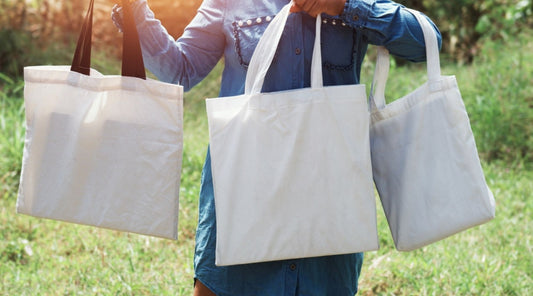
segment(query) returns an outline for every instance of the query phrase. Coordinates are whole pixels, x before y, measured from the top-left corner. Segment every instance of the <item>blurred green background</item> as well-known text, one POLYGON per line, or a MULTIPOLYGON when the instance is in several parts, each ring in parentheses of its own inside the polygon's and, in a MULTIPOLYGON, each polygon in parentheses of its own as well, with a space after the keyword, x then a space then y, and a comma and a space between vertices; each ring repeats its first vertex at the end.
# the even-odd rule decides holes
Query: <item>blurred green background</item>
MULTIPOLYGON (((428 14, 441 30, 443 37, 442 67, 444 75, 456 75, 470 119, 487 180, 496 198, 497 214, 493 221, 413 252, 401 253, 395 250, 382 210, 378 208, 378 222, 381 250, 366 254, 360 284, 360 295, 533 295, 533 202, 531 194, 533 190, 533 0, 490 0, 408 1, 397 1, 428 14)), ((201 170, 207 146, 207 126, 203 98, 217 96, 222 68, 220 63, 205 80, 185 95, 185 142, 180 197, 179 238, 177 242, 30 217, 16 214, 15 207, 24 140, 23 67, 28 65, 69 64, 88 1, 70 0, 0 0, 0 295, 190 295, 192 290, 194 238, 198 212, 197 204, 201 170)), ((110 21, 111 1, 96 0, 93 55, 93 67, 106 74, 119 74, 121 36, 110 21)), ((194 14, 201 1, 148 0, 149 4, 171 34, 177 39, 194 14)), ((425 65, 394 59, 387 90, 388 98, 398 98, 416 88, 425 78, 425 65)), ((374 53, 372 47, 363 65, 362 82, 368 85, 372 78, 374 53)))

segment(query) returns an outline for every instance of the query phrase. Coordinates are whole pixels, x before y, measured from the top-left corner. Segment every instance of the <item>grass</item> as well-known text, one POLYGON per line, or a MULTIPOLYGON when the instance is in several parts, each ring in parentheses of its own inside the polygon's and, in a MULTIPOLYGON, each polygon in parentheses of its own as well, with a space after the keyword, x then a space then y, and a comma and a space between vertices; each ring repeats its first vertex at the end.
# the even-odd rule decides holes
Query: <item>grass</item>
POLYGON ((18 182, 18 177, 20 173, 22 154, 22 149, 24 141, 24 129, 23 125, 24 111, 22 104, 23 81, 15 81, 1 73, 0 74, 0 90, 0 186, 0 198, 17 186, 18 182))
MULTIPOLYGON (((467 67, 445 65, 443 72, 457 75, 482 157, 487 180, 496 198, 497 214, 494 220, 417 251, 402 253, 395 250, 382 210, 378 203, 378 219, 381 250, 366 253, 360 284, 360 295, 533 295, 533 198, 533 169, 531 165, 531 101, 533 97, 530 81, 533 65, 526 63, 533 59, 530 41, 523 41, 504 50, 498 44, 488 41, 484 55, 474 65, 467 67), (519 65, 521 72, 515 73, 519 65)), ((185 96, 185 139, 180 199, 179 241, 172 241, 19 215, 15 213, 16 193, 24 138, 22 96, 22 82, 5 76, 0 77, 0 295, 192 295, 194 238, 198 212, 197 203, 200 175, 207 147, 207 128, 203 98, 216 96, 221 70, 220 64, 210 76, 185 96)), ((399 97, 415 87, 424 76, 424 66, 416 65, 407 67, 393 67, 388 97, 399 97)), ((367 62, 363 71, 363 81, 372 75, 372 64, 367 62)))
POLYGON ((496 199, 497 212, 494 220, 486 224, 471 229, 416 251, 410 252, 396 252, 381 208, 378 217, 381 249, 377 252, 367 253, 364 271, 360 282, 362 295, 533 295, 533 262, 531 255, 533 248, 533 201, 530 195, 533 189, 533 171, 510 170, 499 164, 484 165, 486 177, 496 199))

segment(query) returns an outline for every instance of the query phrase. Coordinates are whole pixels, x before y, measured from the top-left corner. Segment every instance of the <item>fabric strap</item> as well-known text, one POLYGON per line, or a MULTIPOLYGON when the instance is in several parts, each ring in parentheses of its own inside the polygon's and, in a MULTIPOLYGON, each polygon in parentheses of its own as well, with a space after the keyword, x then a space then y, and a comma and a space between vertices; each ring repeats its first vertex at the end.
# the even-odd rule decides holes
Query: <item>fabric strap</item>
MULTIPOLYGON (((435 31, 425 16, 418 11, 406 8, 409 12, 415 16, 422 29, 426 48, 427 68, 427 73, 430 89, 435 90, 439 89, 441 76, 438 43, 435 31)), ((371 88, 370 103, 371 108, 376 108, 381 109, 385 107, 385 88, 390 66, 390 58, 388 50, 382 46, 377 46, 377 54, 376 67, 371 88)))
MULTIPOLYGON (((258 43, 251 59, 246 77, 245 90, 245 94, 255 94, 261 92, 264 80, 268 70, 273 60, 287 20, 290 13, 292 2, 284 6, 268 26, 258 43)), ((319 13, 316 20, 316 31, 311 68, 311 88, 319 88, 323 87, 321 48, 320 44, 321 36, 321 17, 319 13)))
MULTIPOLYGON (((138 33, 135 24, 132 11, 128 0, 122 0, 122 5, 124 13, 123 40, 122 75, 123 76, 135 77, 145 79, 146 77, 138 33)), ((94 0, 90 0, 90 5, 84 20, 77 44, 72 63, 71 70, 86 75, 90 75, 91 55, 93 14, 94 6, 94 0)))

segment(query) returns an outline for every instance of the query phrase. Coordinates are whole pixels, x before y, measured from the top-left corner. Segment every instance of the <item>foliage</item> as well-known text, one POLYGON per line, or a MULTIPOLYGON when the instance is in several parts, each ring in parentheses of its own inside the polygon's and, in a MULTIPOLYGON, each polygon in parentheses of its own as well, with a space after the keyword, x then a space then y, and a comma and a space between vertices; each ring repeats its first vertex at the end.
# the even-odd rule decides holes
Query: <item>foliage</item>
MULTIPOLYGON (((59 20, 64 20, 65 18, 59 16, 59 11, 53 10, 50 1, 42 0, 36 1, 14 0, 5 0, 0 3, 0 7, 3 12, 0 16, 0 44, 3 44, 0 50, 0 68, 3 73, 12 77, 20 75, 24 66, 35 62, 42 61, 44 57, 40 54, 42 49, 46 47, 52 38, 57 37, 54 33, 54 23, 59 20)), ((70 30, 62 30, 63 33, 68 33, 70 30)), ((71 25, 70 21, 65 23, 71 25)))
MULTIPOLYGON (((465 103, 469 112, 479 151, 484 158, 489 161, 501 159, 510 163, 521 164, 531 166, 533 162, 533 87, 530 80, 533 75, 533 63, 528 62, 533 59, 533 42, 524 35, 520 35, 516 41, 505 44, 499 42, 487 41, 470 71, 464 71, 459 79, 463 81, 471 81, 472 85, 463 92, 465 103)), ((461 86, 465 86, 464 82, 461 86)))
POLYGON ((472 62, 474 58, 479 52, 481 44, 480 39, 484 37, 496 39, 506 42, 522 29, 531 24, 531 16, 533 12, 533 0, 487 0, 483 1, 469 0, 438 1, 428 0, 399 0, 398 2, 426 13, 438 26, 443 36, 443 44, 444 50, 452 55, 456 60, 464 62, 472 62))
MULTIPOLYGON (((0 71, 11 77, 20 76, 23 66, 56 62, 68 60, 59 48, 68 46, 77 39, 83 15, 87 7, 88 0, 0 0, 0 7, 0 59, 0 71)), ((443 45, 445 51, 459 61, 470 63, 479 53, 483 37, 507 42, 524 28, 533 24, 533 0, 490 0, 482 1, 466 0, 444 1, 418 0, 398 0, 398 2, 422 11, 429 15, 436 23, 442 32, 444 40, 443 45)), ((172 36, 179 37, 187 24, 191 21, 202 1, 198 0, 188 1, 152 1, 148 1, 151 8, 172 36)), ((96 51, 105 50, 109 55, 119 56, 120 46, 109 47, 104 45, 115 44, 122 38, 110 20, 111 0, 96 0, 93 31, 94 36, 93 41, 96 51)))
MULTIPOLYGON (((23 66, 53 63, 70 64, 73 52, 73 44, 77 39, 83 18, 88 6, 88 0, 35 0, 31 1, 23 0, 1 0, 0 5, 0 45, 0 71, 11 77, 21 76, 23 66)), ((93 52, 104 52, 108 55, 115 56, 120 56, 120 46, 108 46, 112 44, 119 44, 122 37, 112 23, 110 16, 112 2, 105 0, 96 0, 94 9, 93 24, 93 52)), ((202 0, 192 1, 148 1, 156 16, 160 18, 170 34, 177 38, 181 35, 186 25, 192 20, 202 0)))
MULTIPOLYGON (((72 58, 73 51, 73 44, 77 39, 88 4, 87 0, 35 0, 31 1, 23 0, 1 0, 0 5, 0 45, 0 71, 11 77, 16 77, 21 75, 24 66, 41 64, 56 63, 69 64, 72 58)), ((110 2, 102 0, 96 0, 93 27, 93 48, 117 55, 118 51, 117 47, 103 46, 122 38, 110 20, 110 2)))

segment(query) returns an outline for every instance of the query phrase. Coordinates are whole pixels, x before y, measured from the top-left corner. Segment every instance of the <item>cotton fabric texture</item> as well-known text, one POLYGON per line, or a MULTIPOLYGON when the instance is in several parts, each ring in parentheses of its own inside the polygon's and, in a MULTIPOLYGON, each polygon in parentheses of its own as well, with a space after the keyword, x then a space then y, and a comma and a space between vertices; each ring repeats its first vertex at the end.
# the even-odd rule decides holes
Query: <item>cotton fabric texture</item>
POLYGON ((373 105, 371 130, 372 162, 375 181, 397 250, 405 251, 413 250, 445 238, 456 233, 491 220, 495 214, 495 205, 494 198, 485 181, 468 117, 456 80, 454 76, 441 76, 438 50, 437 39, 427 19, 418 12, 410 10, 418 19, 423 29, 426 42, 428 81, 413 92, 389 104, 385 104, 384 91, 389 65, 388 51, 384 48, 379 48, 377 67, 373 86, 376 90, 370 101, 373 105))
POLYGON ((178 201, 182 148, 182 119, 181 102, 182 90, 179 86, 129 77, 105 76, 93 71, 91 77, 70 71, 70 66, 37 66, 25 68, 26 136, 17 211, 29 215, 173 239, 177 239, 178 201))
MULTIPOLYGON (((192 21, 178 40, 173 40, 157 20, 144 1, 137 1, 133 5, 146 67, 162 81, 182 84, 187 91, 204 78, 223 57, 224 67, 219 96, 233 96, 243 94, 247 70, 253 51, 269 22, 289 1, 285 0, 261 1, 249 1, 205 0, 192 21)), ((362 253, 220 267, 215 266, 216 225, 210 154, 208 150, 202 173, 202 185, 200 190, 199 213, 194 263, 195 267, 195 277, 218 295, 354 295, 357 290, 357 282, 363 258, 362 253)), ((321 38, 324 86, 352 84, 359 83, 362 62, 369 44, 385 45, 393 54, 415 61, 425 60, 425 49, 421 30, 415 18, 396 3, 389 1, 350 1, 341 16, 335 17, 322 15, 322 36, 321 38)), ((266 76, 262 92, 269 92, 309 87, 312 50, 315 37, 315 19, 304 13, 291 13, 288 18, 275 59, 266 76)))

